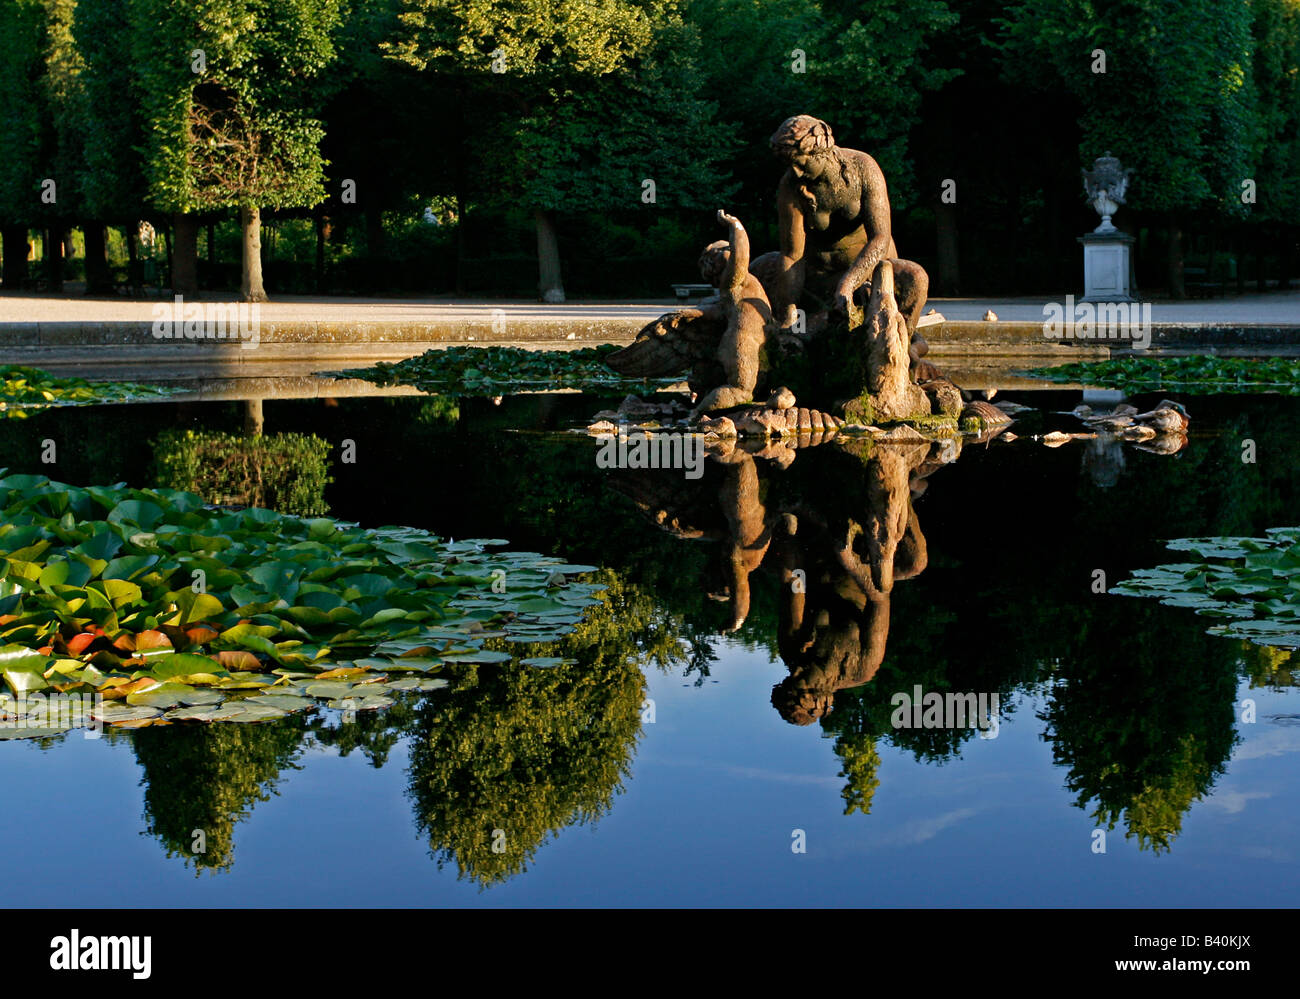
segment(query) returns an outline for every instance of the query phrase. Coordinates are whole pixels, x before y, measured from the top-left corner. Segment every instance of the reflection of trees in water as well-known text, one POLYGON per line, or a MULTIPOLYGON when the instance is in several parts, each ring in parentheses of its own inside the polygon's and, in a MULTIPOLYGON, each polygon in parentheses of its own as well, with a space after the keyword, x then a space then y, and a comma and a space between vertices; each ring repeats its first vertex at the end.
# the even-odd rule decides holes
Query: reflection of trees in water
POLYGON ((1203 627, 1168 628, 1168 612, 1129 600, 1084 623, 1070 656, 1063 662, 1043 717, 1056 763, 1069 768, 1066 784, 1084 808, 1092 806, 1095 820, 1111 830, 1121 821, 1143 849, 1168 850, 1180 830, 1183 813, 1208 793, 1224 770, 1236 740, 1234 706, 1237 679, 1234 644, 1203 633, 1203 627))
POLYGON ((409 790, 419 826, 439 863, 455 861, 460 874, 487 886, 523 871, 540 846, 566 826, 594 821, 607 813, 627 774, 640 730, 645 681, 640 667, 653 661, 664 667, 683 653, 683 639, 648 594, 604 570, 596 577, 607 585, 600 606, 593 607, 571 635, 549 647, 511 646, 521 656, 552 654, 577 663, 548 669, 511 665, 452 669, 453 689, 420 705, 413 723, 409 790))
POLYGON ((576 665, 544 669, 510 666, 463 671, 454 694, 428 702, 417 710, 412 747, 410 793, 419 826, 440 864, 454 860, 461 875, 487 885, 520 873, 548 836, 569 825, 590 822, 607 813, 629 770, 631 752, 639 732, 644 680, 637 666, 626 663, 595 666, 576 665))
POLYGON ((189 430, 166 430, 153 441, 156 483, 161 486, 193 492, 214 504, 263 507, 296 516, 320 516, 330 512, 323 493, 330 480, 329 467, 330 442, 314 435, 296 434, 242 435, 189 430))
POLYGON ((130 739, 143 772, 147 831, 161 841, 170 857, 178 855, 198 869, 225 870, 234 864, 234 827, 274 791, 281 771, 295 766, 304 739, 335 748, 344 756, 358 750, 378 769, 401 739, 411 738, 408 788, 418 830, 427 835, 438 864, 454 860, 460 873, 487 886, 521 871, 548 837, 571 824, 590 822, 607 813, 623 784, 640 730, 645 685, 641 667, 652 662, 664 668, 683 655, 686 645, 676 621, 663 613, 651 596, 607 570, 596 577, 607 585, 601 600, 569 636, 559 642, 508 646, 519 655, 573 658, 576 664, 550 668, 517 666, 448 667, 442 674, 452 685, 426 696, 400 695, 395 706, 381 712, 361 712, 342 722, 334 712, 257 724, 174 725, 109 736, 130 739), (206 853, 193 853, 194 830, 205 832, 206 853), (493 830, 504 829, 503 851, 493 851, 493 830))
POLYGON ((266 724, 177 725, 142 729, 131 734, 134 753, 142 769, 146 831, 160 840, 170 857, 179 855, 196 870, 228 870, 234 863, 233 828, 248 816, 257 802, 270 800, 282 770, 295 768, 304 731, 304 720, 293 718, 266 724), (202 830, 206 852, 194 853, 195 831, 202 830))
MULTIPOLYGON (((533 441, 495 441, 509 456, 494 467, 506 477, 472 502, 487 534, 492 523, 547 539, 546 549, 618 569, 600 576, 612 586, 607 600, 565 645, 526 649, 523 654, 571 656, 582 665, 551 670, 489 667, 458 671, 459 686, 345 724, 323 719, 201 729, 185 725, 130 733, 145 771, 147 822, 171 852, 189 857, 192 829, 206 828, 210 850, 199 866, 229 867, 233 827, 272 786, 281 767, 292 764, 303 726, 343 753, 361 751, 380 767, 401 737, 415 737, 409 785, 417 822, 439 858, 485 884, 520 871, 550 833, 608 809, 624 776, 639 730, 642 679, 634 663, 708 669, 712 637, 736 619, 733 597, 747 585, 748 613, 735 636, 750 647, 780 651, 795 622, 787 573, 801 564, 809 577, 800 626, 850 666, 818 674, 819 665, 789 656, 809 692, 835 677, 872 674, 866 682, 834 689, 834 710, 816 719, 841 760, 846 811, 869 811, 885 744, 928 762, 950 761, 977 734, 971 729, 892 729, 890 696, 897 691, 998 691, 1004 720, 1012 711, 1011 691, 1055 678, 1044 720, 1068 786, 1103 824, 1121 824, 1146 847, 1169 848, 1191 803, 1208 794, 1232 751, 1236 658, 1262 682, 1288 682, 1287 664, 1260 660, 1259 649, 1204 635, 1205 620, 1114 596, 1072 596, 1097 560, 1097 538, 1108 538, 1111 564, 1132 563, 1131 547, 1174 534, 1249 534, 1285 519, 1300 479, 1300 463, 1241 465, 1239 439, 1253 434, 1263 453, 1291 454, 1296 448, 1285 420, 1279 426, 1239 416, 1225 437, 1191 447, 1175 460, 1136 455, 1103 504, 1076 469, 1048 490, 1079 488, 1035 523, 1032 502, 1018 499, 1031 523, 1015 536, 1050 538, 1051 557, 1027 567, 1025 552, 978 541, 964 551, 925 552, 920 527, 935 516, 915 500, 930 482, 925 462, 908 472, 912 506, 894 558, 895 581, 945 557, 971 567, 959 575, 930 567, 922 583, 895 586, 888 597, 888 649, 876 660, 870 602, 844 598, 847 569, 834 542, 849 524, 872 521, 870 470, 863 457, 825 446, 800 452, 789 468, 758 458, 753 493, 764 509, 737 551, 718 497, 723 470, 713 464, 700 484, 668 472, 677 519, 717 532, 712 543, 685 543, 629 517, 609 516, 616 476, 593 481, 590 452, 566 439, 559 458, 533 441), (735 573, 758 549, 768 528, 774 544, 742 582, 735 573), (523 824, 490 824, 503 807, 519 811, 523 824), (505 828, 507 853, 491 853, 493 828, 505 828), (792 561, 789 539, 806 546, 802 564, 792 561), (169 760, 171 736, 188 763, 169 760)), ((968 478, 959 500, 972 537, 986 532, 983 508, 1006 487, 998 474, 982 485, 968 478)), ((859 535, 857 560, 871 562, 859 535)), ((940 498, 951 483, 933 479, 940 498)))
POLYGON ((381 769, 387 762, 392 749, 398 745, 405 734, 411 730, 415 721, 415 700, 410 697, 398 697, 390 708, 380 711, 363 711, 353 712, 341 719, 314 718, 310 734, 320 744, 335 749, 343 758, 355 751, 361 752, 374 769, 381 769))
POLYGON ((1297 667, 1300 663, 1300 652, 1272 646, 1264 646, 1241 640, 1237 647, 1244 659, 1250 676, 1250 687, 1269 687, 1273 689, 1300 686, 1300 680, 1297 676, 1297 667))

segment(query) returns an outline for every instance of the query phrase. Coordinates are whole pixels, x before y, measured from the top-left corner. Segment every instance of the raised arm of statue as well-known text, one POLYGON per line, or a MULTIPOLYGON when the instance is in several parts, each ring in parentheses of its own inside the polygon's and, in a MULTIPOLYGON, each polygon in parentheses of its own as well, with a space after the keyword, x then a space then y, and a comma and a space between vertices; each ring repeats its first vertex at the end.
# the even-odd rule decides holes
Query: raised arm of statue
POLYGON ((718 220, 729 227, 730 254, 722 276, 721 289, 727 291, 734 298, 739 295, 749 275, 750 249, 746 231, 738 219, 720 209, 718 213, 718 220))
POLYGON ((714 387, 703 395, 690 416, 694 420, 705 413, 737 406, 751 401, 759 376, 762 353, 772 318, 768 299, 760 281, 749 272, 750 252, 747 232, 738 219, 720 210, 717 218, 730 229, 730 241, 711 244, 702 257, 702 271, 716 276, 713 280, 722 292, 720 299, 728 324, 718 343, 715 358, 725 374, 725 383, 714 387))

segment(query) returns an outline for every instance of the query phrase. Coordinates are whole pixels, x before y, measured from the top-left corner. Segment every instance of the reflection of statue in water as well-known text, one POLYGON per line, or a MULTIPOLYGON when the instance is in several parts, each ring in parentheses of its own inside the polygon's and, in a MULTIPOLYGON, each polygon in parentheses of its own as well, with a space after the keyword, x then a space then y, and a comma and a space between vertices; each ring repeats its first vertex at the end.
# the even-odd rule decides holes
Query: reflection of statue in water
POLYGON ((803 726, 823 717, 831 710, 836 692, 870 682, 883 662, 890 623, 890 600, 895 581, 916 576, 927 564, 926 544, 911 504, 913 478, 928 456, 928 446, 874 446, 862 460, 866 489, 853 509, 833 512, 801 504, 797 517, 806 593, 784 592, 778 646, 791 675, 773 690, 772 702, 786 720, 803 726))
MULTIPOLYGON (((889 444, 860 440, 842 446, 808 446, 802 438, 784 442, 722 441, 712 448, 704 477, 690 482, 668 471, 635 470, 619 473, 612 485, 632 498, 649 519, 679 538, 718 542, 721 583, 709 594, 730 604, 725 633, 740 630, 751 612, 754 573, 761 570, 776 577, 779 604, 777 646, 790 674, 772 690, 772 703, 784 719, 797 726, 826 721, 838 692, 868 684, 881 668, 889 632, 891 599, 895 582, 917 576, 928 563, 927 546, 911 501, 925 490, 927 475, 959 456, 960 442, 889 444)), ((845 811, 869 813, 880 761, 873 730, 862 731, 851 718, 839 732, 835 748, 843 763, 845 811)))
POLYGON ((843 487, 837 494, 799 488, 778 471, 792 466, 796 451, 788 445, 718 444, 703 478, 687 484, 670 472, 631 471, 617 477, 614 486, 632 497, 648 517, 678 537, 719 541, 724 584, 718 595, 729 602, 728 633, 740 629, 751 611, 751 576, 760 568, 776 575, 780 589, 780 653, 791 673, 773 692, 773 702, 783 717, 795 724, 806 725, 830 712, 835 692, 869 682, 882 663, 889 626, 890 596, 896 581, 916 576, 927 564, 926 544, 912 506, 912 496, 923 490, 925 477, 955 456, 958 449, 935 444, 935 458, 928 443, 890 445, 866 440, 842 447, 797 449, 821 461, 825 477, 843 487), (777 471, 765 476, 759 462, 773 464, 777 471))

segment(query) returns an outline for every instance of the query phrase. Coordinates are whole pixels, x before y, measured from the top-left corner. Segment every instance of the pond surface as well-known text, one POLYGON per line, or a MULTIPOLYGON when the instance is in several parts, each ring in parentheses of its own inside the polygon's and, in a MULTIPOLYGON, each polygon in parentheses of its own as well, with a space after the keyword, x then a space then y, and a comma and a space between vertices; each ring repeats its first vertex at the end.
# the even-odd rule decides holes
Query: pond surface
MULTIPOLYGON (((1206 634, 1213 621, 1187 609, 1101 592, 1136 569, 1180 560, 1162 541, 1187 536, 1260 536, 1267 528, 1300 524, 1300 401, 1268 397, 1189 398, 1192 436, 1175 455, 1080 440, 1052 449, 1030 439, 926 448, 823 445, 793 452, 708 458, 698 479, 670 469, 599 468, 597 441, 568 431, 609 401, 565 395, 486 401, 407 398, 265 403, 266 433, 314 433, 331 443, 328 513, 369 526, 405 524, 455 538, 483 537, 601 567, 607 605, 581 643, 557 643, 576 665, 453 667, 449 686, 352 719, 330 710, 256 725, 186 725, 0 744, 0 865, 9 906, 441 906, 445 905, 1292 906, 1300 881, 1294 830, 1300 819, 1300 707, 1290 653, 1206 634), (972 695, 977 717, 931 725, 897 706, 927 693, 972 695)), ((179 428, 240 429, 238 404, 163 404, 53 411, 5 424, 4 466, 78 484, 156 485, 159 435, 179 428)), ((1066 415, 1078 392, 1016 394, 1037 409, 1014 432, 1083 429, 1066 415)))

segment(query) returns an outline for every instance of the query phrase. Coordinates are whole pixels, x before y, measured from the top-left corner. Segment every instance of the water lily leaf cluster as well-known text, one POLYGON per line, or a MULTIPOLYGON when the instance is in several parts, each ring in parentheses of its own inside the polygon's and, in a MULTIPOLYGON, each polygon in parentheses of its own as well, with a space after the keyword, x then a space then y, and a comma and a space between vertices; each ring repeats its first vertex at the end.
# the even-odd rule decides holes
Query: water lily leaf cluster
POLYGON ((173 394, 175 389, 134 383, 98 382, 92 383, 79 378, 57 377, 40 369, 24 366, 6 365, 0 367, 0 415, 15 418, 24 418, 29 412, 58 406, 138 401, 152 397, 164 397, 173 394))
POLYGON ((506 543, 495 539, 449 541, 410 527, 365 528, 327 518, 298 518, 259 508, 232 511, 209 507, 193 492, 113 486, 74 487, 32 475, 8 475, 0 483, 0 715, 18 718, 31 694, 38 710, 47 694, 94 695, 96 721, 131 727, 187 721, 262 722, 324 705, 349 712, 386 708, 399 693, 435 690, 446 682, 435 674, 446 664, 493 664, 536 654, 537 643, 560 639, 581 621, 603 587, 571 579, 596 569, 533 553, 489 550, 506 543))
POLYGON ((1170 549, 1194 556, 1197 560, 1136 571, 1132 578, 1113 587, 1112 592, 1123 595, 1153 597, 1170 606, 1189 607, 1201 614, 1229 619, 1209 629, 1211 633, 1249 641, 1263 647, 1300 648, 1300 527, 1270 529, 1264 538, 1223 537, 1178 539, 1167 544, 1170 549))
POLYGON ((674 383, 678 378, 653 379, 627 378, 616 374, 606 365, 606 358, 619 349, 620 345, 607 344, 570 351, 538 350, 504 346, 471 347, 461 346, 430 350, 419 356, 392 364, 381 362, 373 367, 330 373, 332 377, 361 378, 381 385, 408 384, 427 392, 490 396, 514 391, 562 388, 596 391, 627 390, 674 383))
POLYGON ((1135 392, 1162 390, 1177 390, 1190 393, 1210 393, 1214 392, 1300 394, 1300 359, 1284 357, 1252 358, 1193 355, 1173 357, 1128 357, 1097 361, 1072 363, 1053 367, 1035 369, 1027 373, 1056 382, 1075 382, 1135 392))

